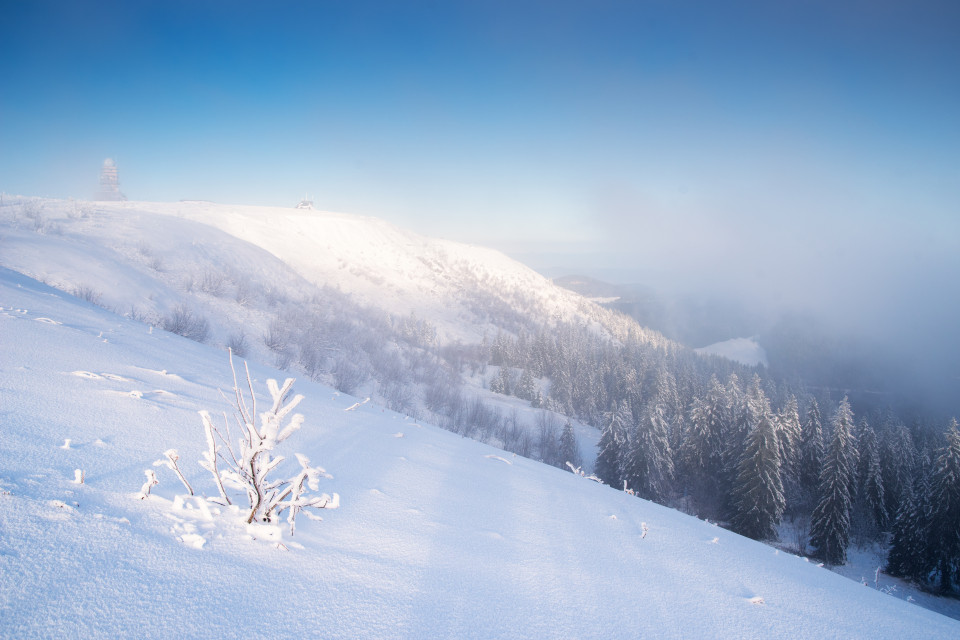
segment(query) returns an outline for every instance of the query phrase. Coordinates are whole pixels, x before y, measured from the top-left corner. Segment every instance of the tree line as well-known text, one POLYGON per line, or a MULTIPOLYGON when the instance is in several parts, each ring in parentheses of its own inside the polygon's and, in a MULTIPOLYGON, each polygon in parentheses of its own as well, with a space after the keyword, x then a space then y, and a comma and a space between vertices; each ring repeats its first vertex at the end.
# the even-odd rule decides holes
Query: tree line
POLYGON ((605 484, 718 522, 750 538, 776 541, 781 523, 787 518, 799 530, 797 548, 831 565, 843 564, 851 542, 891 541, 887 571, 946 593, 960 588, 960 437, 954 420, 946 430, 919 423, 908 426, 891 413, 874 412, 856 419, 849 400, 825 401, 826 417, 816 396, 761 377, 758 371, 714 358, 704 358, 678 345, 629 338, 612 341, 586 327, 563 326, 515 337, 499 334, 487 344, 490 364, 499 367, 489 383, 492 391, 515 395, 563 414, 575 416, 601 429, 594 472, 605 484))

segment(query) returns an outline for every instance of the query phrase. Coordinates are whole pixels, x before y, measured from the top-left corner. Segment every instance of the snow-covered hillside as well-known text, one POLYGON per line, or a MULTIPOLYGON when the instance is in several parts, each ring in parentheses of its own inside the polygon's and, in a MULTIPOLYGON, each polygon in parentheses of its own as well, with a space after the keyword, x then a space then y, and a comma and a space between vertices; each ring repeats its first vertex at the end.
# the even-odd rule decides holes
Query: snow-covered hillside
MULTIPOLYGON (((959 637, 960 623, 857 584, 813 564, 671 510, 369 405, 346 411, 357 401, 314 383, 297 382, 307 423, 288 443, 334 475, 320 489, 340 493, 342 505, 319 522, 299 521, 295 538, 253 539, 231 510, 199 498, 177 499, 183 488, 165 468, 151 498, 136 499, 144 474, 168 447, 178 448, 187 477, 201 493, 216 495, 208 474, 196 464, 204 445, 198 410, 229 410, 217 390, 232 386, 225 353, 116 315, 4 269, 0 271, 0 416, 0 635, 7 637, 316 637, 597 638, 622 637, 789 638, 959 637), (77 468, 86 475, 83 485, 72 482, 77 468)), ((252 365, 256 385, 283 373, 252 365)))
POLYGON ((68 290, 85 283, 110 285, 101 294, 127 302, 127 286, 164 297, 141 280, 145 276, 181 286, 187 277, 197 289, 218 289, 217 282, 205 282, 203 278, 256 278, 266 286, 298 288, 298 277, 314 285, 336 288, 363 306, 382 308, 392 315, 413 315, 431 321, 443 342, 456 339, 478 344, 486 333, 515 329, 534 318, 591 324, 611 314, 495 250, 443 240, 423 237, 375 218, 291 208, 226 205, 194 201, 171 203, 123 202, 84 203, 52 200, 26 200, 25 208, 14 204, 0 218, 6 237, 2 265, 51 281, 68 290), (176 278, 159 276, 168 269, 185 271, 176 278), (131 267, 140 271, 141 279, 127 280, 131 267), (83 260, 88 253, 97 260, 83 260))
POLYGON ((763 347, 753 338, 734 338, 695 349, 696 353, 719 356, 747 366, 756 366, 760 365, 767 366, 767 356, 763 347))

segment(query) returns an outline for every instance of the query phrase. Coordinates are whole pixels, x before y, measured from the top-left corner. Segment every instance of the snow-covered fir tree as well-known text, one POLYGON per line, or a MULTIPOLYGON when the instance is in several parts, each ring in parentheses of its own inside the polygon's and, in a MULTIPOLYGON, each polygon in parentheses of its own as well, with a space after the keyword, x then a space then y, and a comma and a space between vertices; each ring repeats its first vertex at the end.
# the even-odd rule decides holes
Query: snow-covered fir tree
POLYGON ((930 487, 928 552, 934 560, 934 568, 939 580, 939 589, 941 593, 948 593, 956 580, 960 586, 960 522, 960 434, 956 420, 953 420, 946 437, 946 445, 937 453, 930 487))
POLYGON ((881 470, 884 488, 885 510, 891 519, 900 513, 902 504, 908 493, 913 497, 917 462, 917 453, 909 429, 898 420, 887 424, 880 442, 881 470))
POLYGON ((538 386, 530 370, 525 368, 522 372, 514 390, 514 394, 519 398, 525 400, 532 401, 537 397, 539 390, 538 386))
POLYGON ((629 425, 632 425, 632 415, 625 399, 616 410, 611 411, 606 414, 606 425, 603 430, 598 445, 598 452, 594 468, 594 473, 601 481, 610 486, 621 488, 623 483, 622 467, 627 448, 629 425))
POLYGON ((817 556, 829 565, 840 565, 846 563, 846 550, 849 542, 852 501, 851 491, 853 484, 855 459, 853 437, 853 414, 848 400, 845 396, 840 403, 833 421, 833 436, 826 454, 819 487, 819 500, 812 516, 811 527, 811 543, 816 549, 817 556))
POLYGON ((729 377, 726 385, 727 413, 721 455, 723 466, 723 470, 718 480, 721 496, 724 502, 722 506, 725 512, 732 516, 735 511, 735 507, 731 501, 732 492, 737 481, 739 470, 739 464, 745 445, 746 438, 751 428, 750 419, 746 398, 737 375, 733 372, 729 377))
POLYGON ((718 517, 721 504, 718 482, 723 468, 723 434, 726 427, 727 403, 725 389, 714 374, 710 380, 707 392, 703 397, 694 398, 691 407, 688 431, 681 447, 680 457, 687 484, 701 514, 707 513, 714 517, 718 517))
POLYGON ((887 561, 886 572, 894 576, 920 582, 928 571, 928 554, 927 550, 928 532, 928 525, 926 509, 926 501, 922 497, 928 493, 927 485, 922 479, 917 481, 917 489, 905 488, 892 529, 892 541, 887 561))
POLYGON ((623 470, 623 476, 629 487, 635 490, 640 497, 662 503, 666 500, 674 472, 671 451, 669 445, 669 428, 662 407, 656 402, 651 402, 643 409, 634 429, 623 470))
POLYGON ((807 411, 805 420, 802 425, 800 446, 798 476, 801 494, 801 501, 812 509, 818 489, 824 456, 824 445, 821 413, 816 399, 811 399, 810 405, 807 411))
POLYGON ((498 374, 492 379, 489 387, 492 392, 504 395, 511 395, 513 392, 513 377, 510 368, 504 365, 500 367, 498 374))
POLYGON ((732 496, 734 512, 731 522, 733 529, 743 535, 760 540, 777 538, 776 528, 780 521, 785 505, 780 469, 780 457, 777 431, 768 401, 760 386, 760 379, 756 377, 748 397, 752 427, 747 437, 746 446, 738 466, 738 473, 732 496))
POLYGON ((801 428, 797 398, 791 394, 788 398, 783 409, 776 417, 776 423, 781 466, 781 477, 784 487, 785 496, 792 502, 797 501, 799 496, 799 479, 801 428))
POLYGON ((561 433, 559 441, 559 449, 560 459, 562 464, 570 463, 573 467, 578 468, 582 466, 582 458, 573 428, 572 423, 568 420, 565 424, 561 433))
POLYGON ((857 443, 859 454, 857 469, 857 486, 855 512, 862 534, 867 537, 876 537, 888 527, 882 473, 880 462, 879 447, 874 429, 864 418, 860 420, 857 430, 857 443))

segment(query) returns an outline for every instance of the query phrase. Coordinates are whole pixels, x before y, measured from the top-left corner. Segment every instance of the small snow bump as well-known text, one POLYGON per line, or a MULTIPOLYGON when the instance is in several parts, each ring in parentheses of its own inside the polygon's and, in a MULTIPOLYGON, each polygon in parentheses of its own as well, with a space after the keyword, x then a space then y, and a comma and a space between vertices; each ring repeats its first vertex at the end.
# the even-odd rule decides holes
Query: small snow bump
POLYGON ((758 605, 764 605, 765 603, 764 598, 760 596, 755 596, 748 599, 748 600, 751 604, 758 605))
POLYGON ((59 509, 66 511, 71 511, 74 509, 68 505, 64 502, 60 500, 47 500, 47 505, 52 508, 59 509))
POLYGON ((717 537, 715 537, 708 541, 708 543, 713 544, 719 544, 719 538, 717 537))
POLYGON ((193 533, 185 533, 177 539, 187 546, 196 549, 202 549, 207 540, 201 535, 193 533))
POLYGON ((37 317, 36 321, 48 324, 56 325, 60 325, 63 323, 46 317, 37 317))
POLYGON ((489 454, 484 457, 486 458, 496 460, 503 462, 509 465, 512 465, 512 462, 500 456, 492 454, 489 454))
POLYGON ((397 433, 393 435, 393 437, 398 438, 402 438, 404 437, 404 433, 402 432, 397 432, 397 433))
POLYGON ((270 524, 253 522, 246 525, 246 532, 254 539, 261 539, 276 542, 281 542, 281 530, 279 526, 270 524))
POLYGON ((72 449, 72 445, 71 447, 72 440, 68 438, 64 440, 64 444, 59 447, 60 448, 65 450, 69 450, 72 449))

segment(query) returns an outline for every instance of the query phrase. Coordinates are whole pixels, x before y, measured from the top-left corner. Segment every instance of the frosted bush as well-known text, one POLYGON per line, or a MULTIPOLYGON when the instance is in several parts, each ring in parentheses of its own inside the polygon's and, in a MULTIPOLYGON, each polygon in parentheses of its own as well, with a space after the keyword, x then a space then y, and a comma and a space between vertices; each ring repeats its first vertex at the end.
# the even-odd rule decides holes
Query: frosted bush
POLYGON ((317 494, 320 478, 332 478, 321 467, 311 466, 307 457, 299 453, 294 454, 300 469, 286 480, 275 480, 270 476, 285 458, 275 454, 274 449, 302 427, 304 417, 298 413, 290 414, 304 396, 298 395, 288 399, 295 379, 287 378, 281 387, 273 378, 266 382, 273 402, 268 411, 257 414, 257 402, 248 368, 244 366, 249 399, 240 389, 231 353, 230 364, 234 380, 234 421, 240 436, 234 441, 229 417, 224 412, 222 428, 215 425, 208 411, 200 411, 207 445, 201 465, 211 473, 221 498, 227 504, 233 504, 227 489, 238 489, 245 492, 249 508, 246 523, 275 523, 286 510, 291 536, 295 530, 296 517, 302 512, 312 518, 316 518, 305 509, 331 509, 339 507, 339 495, 317 494))

